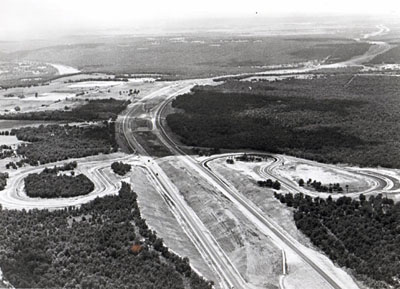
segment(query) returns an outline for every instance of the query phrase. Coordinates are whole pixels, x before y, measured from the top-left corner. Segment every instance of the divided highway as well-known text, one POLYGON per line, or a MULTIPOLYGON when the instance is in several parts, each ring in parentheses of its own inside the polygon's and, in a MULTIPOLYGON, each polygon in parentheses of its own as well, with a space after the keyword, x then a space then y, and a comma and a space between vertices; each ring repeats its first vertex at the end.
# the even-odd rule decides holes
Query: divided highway
POLYGON ((357 288, 357 286, 348 286, 330 274, 321 269, 317 263, 307 256, 307 252, 301 249, 304 247, 297 241, 290 236, 278 225, 273 221, 267 217, 251 202, 233 188, 208 168, 206 163, 201 164, 183 151, 179 147, 166 132, 161 121, 161 117, 171 98, 167 98, 158 108, 155 116, 156 120, 156 127, 160 133, 163 142, 174 154, 182 156, 185 162, 195 170, 236 205, 238 209, 248 217, 250 221, 254 222, 260 229, 271 237, 280 248, 284 244, 284 250, 292 250, 308 264, 325 280, 329 287, 337 289, 352 288, 357 288))
MULTIPOLYGON (((205 260, 213 270, 220 278, 220 286, 223 288, 244 288, 252 288, 242 277, 218 243, 196 214, 183 198, 178 190, 158 165, 152 158, 146 157, 148 154, 138 142, 132 133, 129 120, 136 116, 137 109, 137 105, 133 105, 131 109, 127 111, 120 122, 121 129, 129 145, 134 152, 143 156, 144 164, 143 168, 147 171, 161 195, 173 204, 174 210, 173 212, 183 224, 182 224, 188 236, 199 251, 205 260)), ((163 88, 144 98, 149 99, 160 94, 162 95, 169 91, 167 100, 174 96, 189 90, 195 83, 190 81, 190 84, 179 87, 174 84, 163 88)))

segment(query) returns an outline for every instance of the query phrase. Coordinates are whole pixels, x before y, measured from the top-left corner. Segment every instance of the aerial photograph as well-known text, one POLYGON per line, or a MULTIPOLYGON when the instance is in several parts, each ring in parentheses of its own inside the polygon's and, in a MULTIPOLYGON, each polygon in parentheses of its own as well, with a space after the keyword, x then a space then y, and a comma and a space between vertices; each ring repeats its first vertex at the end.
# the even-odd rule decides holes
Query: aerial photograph
POLYGON ((216 0, 191 1, 73 0, 0 0, 0 288, 153 289, 400 289, 400 2, 393 0, 283 0, 277 1, 255 0, 242 1, 216 0))

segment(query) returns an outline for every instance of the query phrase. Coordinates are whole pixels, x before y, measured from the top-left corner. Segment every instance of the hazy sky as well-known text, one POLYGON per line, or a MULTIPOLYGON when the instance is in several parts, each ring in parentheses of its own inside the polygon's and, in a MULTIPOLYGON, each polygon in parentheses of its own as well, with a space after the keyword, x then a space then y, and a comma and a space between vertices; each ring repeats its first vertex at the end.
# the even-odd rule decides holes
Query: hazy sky
POLYGON ((55 0, 0 0, 0 39, 33 38, 40 37, 49 33, 62 33, 91 30, 95 29, 122 28, 152 25, 159 23, 196 18, 209 17, 266 17, 270 15, 305 14, 319 14, 323 13, 340 14, 381 14, 400 15, 400 0, 366 0, 362 1, 346 0, 247 0, 199 0, 195 1, 185 0, 55 0))

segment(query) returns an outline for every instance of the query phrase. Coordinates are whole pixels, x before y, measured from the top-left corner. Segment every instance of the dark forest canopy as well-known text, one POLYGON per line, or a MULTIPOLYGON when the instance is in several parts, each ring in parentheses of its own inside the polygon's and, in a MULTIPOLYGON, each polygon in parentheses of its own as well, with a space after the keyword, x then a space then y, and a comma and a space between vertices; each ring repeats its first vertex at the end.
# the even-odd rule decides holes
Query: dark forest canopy
POLYGON ((196 86, 191 93, 179 96, 173 101, 172 106, 180 110, 167 116, 167 124, 185 145, 225 149, 249 149, 290 154, 300 157, 328 163, 347 163, 365 166, 400 167, 400 113, 398 109, 400 102, 400 84, 395 77, 362 75, 354 75, 350 73, 338 73, 312 79, 288 79, 274 82, 262 81, 255 82, 235 80, 230 80, 217 86, 196 86))

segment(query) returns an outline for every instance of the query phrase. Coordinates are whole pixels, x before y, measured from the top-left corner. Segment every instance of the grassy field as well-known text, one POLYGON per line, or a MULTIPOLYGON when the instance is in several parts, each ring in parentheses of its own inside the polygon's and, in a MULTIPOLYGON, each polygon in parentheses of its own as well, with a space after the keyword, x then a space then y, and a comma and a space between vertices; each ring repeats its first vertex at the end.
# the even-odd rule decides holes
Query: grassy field
POLYGON ((400 125, 400 100, 399 96, 400 84, 397 77, 380 75, 359 75, 352 79, 353 75, 345 73, 312 80, 288 79, 276 82, 255 82, 231 81, 216 87, 197 87, 192 94, 179 96, 172 105, 186 112, 172 114, 167 117, 168 125, 179 135, 185 144, 192 145, 234 149, 247 148, 275 152, 280 152, 325 162, 358 164, 368 166, 400 167, 400 125))

